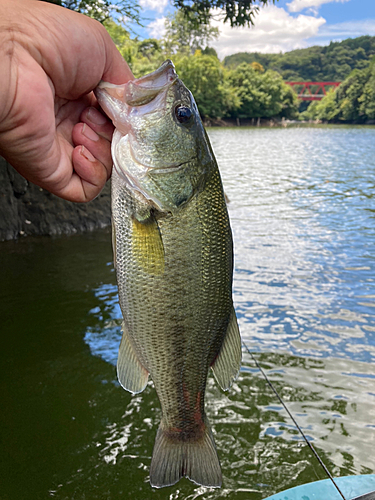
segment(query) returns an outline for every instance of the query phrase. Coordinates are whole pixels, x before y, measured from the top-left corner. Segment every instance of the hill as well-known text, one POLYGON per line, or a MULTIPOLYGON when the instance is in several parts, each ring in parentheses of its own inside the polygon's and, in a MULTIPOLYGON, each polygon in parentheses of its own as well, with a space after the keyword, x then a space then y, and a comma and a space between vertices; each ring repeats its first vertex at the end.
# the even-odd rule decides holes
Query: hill
POLYGON ((261 63, 265 70, 271 69, 280 73, 285 81, 342 81, 348 77, 352 70, 356 69, 361 70, 368 67, 370 60, 375 53, 375 37, 362 36, 354 39, 349 38, 341 42, 332 42, 327 46, 315 46, 304 49, 300 49, 278 54, 270 54, 241 52, 228 56, 224 59, 224 65, 229 68, 234 68, 244 62, 249 63, 256 62, 261 63))
POLYGON ((373 57, 368 67, 362 70, 354 70, 341 84, 334 92, 330 92, 320 101, 313 101, 306 111, 300 115, 303 119, 321 120, 325 122, 342 123, 375 124, 375 57, 373 57))

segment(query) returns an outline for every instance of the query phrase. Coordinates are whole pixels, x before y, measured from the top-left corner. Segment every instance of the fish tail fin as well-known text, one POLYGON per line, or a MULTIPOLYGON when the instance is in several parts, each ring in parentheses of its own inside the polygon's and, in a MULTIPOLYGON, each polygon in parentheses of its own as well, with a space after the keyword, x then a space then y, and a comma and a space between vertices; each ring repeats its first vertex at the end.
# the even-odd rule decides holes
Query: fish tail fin
POLYGON ((220 487, 222 482, 222 477, 220 464, 214 440, 211 429, 206 419, 205 419, 199 439, 190 439, 186 436, 178 436, 177 432, 164 427, 162 422, 158 430, 154 447, 150 470, 150 480, 151 486, 158 488, 175 484, 180 478, 185 477, 200 485, 208 487, 220 487))

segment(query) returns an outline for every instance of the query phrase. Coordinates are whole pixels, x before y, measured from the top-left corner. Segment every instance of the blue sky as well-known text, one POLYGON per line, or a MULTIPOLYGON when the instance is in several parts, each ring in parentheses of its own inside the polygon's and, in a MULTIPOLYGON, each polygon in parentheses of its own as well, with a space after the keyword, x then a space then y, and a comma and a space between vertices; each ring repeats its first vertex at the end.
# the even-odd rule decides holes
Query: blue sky
MULTIPOLYGON (((219 21, 213 23, 220 29, 220 36, 218 40, 212 43, 221 58, 236 52, 244 51, 275 52, 286 51, 316 45, 325 45, 332 41, 338 41, 363 35, 370 35, 375 36, 375 0, 280 0, 274 4, 261 9, 260 13, 255 20, 255 27, 233 29, 219 21)), ((171 4, 168 0, 139 0, 145 15, 148 19, 144 30, 137 30, 142 37, 152 36, 158 38, 163 34, 164 19, 167 14, 173 11, 171 4)))

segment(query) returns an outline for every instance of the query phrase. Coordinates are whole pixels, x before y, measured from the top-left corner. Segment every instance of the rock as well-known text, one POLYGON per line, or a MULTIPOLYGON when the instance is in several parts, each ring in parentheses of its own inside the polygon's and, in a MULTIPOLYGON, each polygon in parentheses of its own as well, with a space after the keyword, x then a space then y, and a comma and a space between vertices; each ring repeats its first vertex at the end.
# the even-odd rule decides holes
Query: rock
POLYGON ((48 235, 69 234, 78 232, 89 231, 107 226, 111 223, 110 202, 110 187, 109 182, 97 198, 91 202, 82 204, 65 201, 53 195, 47 191, 27 181, 10 166, 4 159, 0 157, 0 241, 8 240, 29 235, 48 235))

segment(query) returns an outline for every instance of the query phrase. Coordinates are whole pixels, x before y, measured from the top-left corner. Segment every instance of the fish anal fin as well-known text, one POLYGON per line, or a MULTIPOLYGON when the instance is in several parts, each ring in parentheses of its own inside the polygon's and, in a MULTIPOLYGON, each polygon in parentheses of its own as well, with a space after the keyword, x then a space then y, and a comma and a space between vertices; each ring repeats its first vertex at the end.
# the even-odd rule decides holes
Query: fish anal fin
POLYGON ((207 421, 203 425, 202 433, 199 439, 179 439, 175 432, 165 429, 162 422, 157 433, 152 458, 150 470, 150 480, 151 486, 158 488, 175 484, 181 477, 186 477, 197 484, 208 487, 220 487, 222 482, 222 477, 220 464, 211 430, 207 421))
POLYGON ((142 270, 151 275, 162 275, 164 272, 164 248, 160 231, 156 220, 154 216, 151 214, 149 218, 141 222, 134 218, 132 224, 132 251, 138 264, 142 270))
POLYGON ((147 384, 149 374, 145 367, 141 363, 135 351, 125 325, 123 323, 123 333, 118 355, 117 370, 118 379, 122 387, 133 394, 142 392, 145 388, 147 384))
POLYGON ((221 388, 224 390, 228 390, 238 375, 241 365, 242 352, 241 351, 241 339, 234 307, 232 309, 227 331, 219 353, 211 367, 216 380, 221 388))

